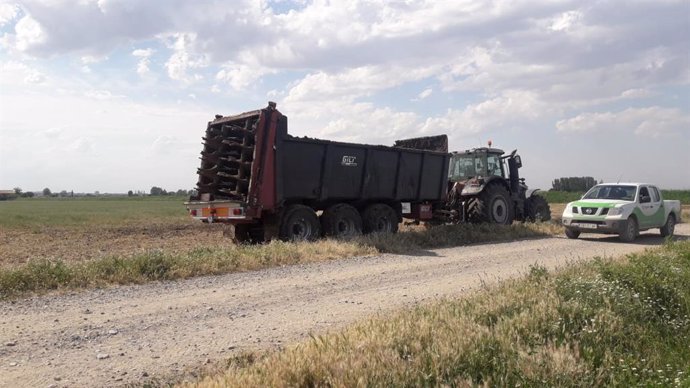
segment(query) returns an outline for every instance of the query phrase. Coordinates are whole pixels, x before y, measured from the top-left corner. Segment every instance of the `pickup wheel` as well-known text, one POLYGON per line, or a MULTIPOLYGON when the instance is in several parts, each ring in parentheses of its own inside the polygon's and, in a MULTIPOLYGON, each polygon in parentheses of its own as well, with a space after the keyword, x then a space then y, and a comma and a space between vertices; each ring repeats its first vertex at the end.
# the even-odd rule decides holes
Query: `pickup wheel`
POLYGON ((362 217, 364 233, 396 233, 398 230, 398 218, 394 209, 385 204, 374 204, 367 207, 364 211, 362 217))
POLYGON ((318 218, 314 210, 309 207, 302 205, 291 205, 285 210, 281 219, 279 230, 279 237, 281 240, 294 242, 299 241, 312 241, 320 237, 320 226, 318 218))
POLYGON ((635 218, 631 216, 631 217, 626 220, 623 224, 620 231, 619 235, 619 239, 624 242, 630 242, 634 241, 637 236, 639 231, 637 222, 635 218))
POLYGON ((675 221, 675 216, 671 213, 668 217, 665 224, 660 228, 660 232, 661 236, 665 237, 668 236, 673 236, 675 228, 676 220, 675 221))
POLYGON ((569 228, 566 228, 565 230, 565 234, 567 238, 572 239, 577 239, 579 236, 581 232, 580 231, 569 228))
POLYGON ((358 236, 362 234, 362 219, 357 209, 350 205, 342 203, 331 206, 326 209, 321 216, 321 226, 325 236, 337 238, 350 238, 358 236))

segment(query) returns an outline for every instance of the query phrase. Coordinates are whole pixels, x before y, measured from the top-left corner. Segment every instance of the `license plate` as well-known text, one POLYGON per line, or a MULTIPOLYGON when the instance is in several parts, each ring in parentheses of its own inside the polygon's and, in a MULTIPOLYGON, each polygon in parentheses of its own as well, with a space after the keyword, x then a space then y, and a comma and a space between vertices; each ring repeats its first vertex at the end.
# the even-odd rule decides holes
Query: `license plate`
POLYGON ((571 223, 571 225, 577 227, 585 229, 597 229, 598 225, 597 224, 583 223, 571 223))

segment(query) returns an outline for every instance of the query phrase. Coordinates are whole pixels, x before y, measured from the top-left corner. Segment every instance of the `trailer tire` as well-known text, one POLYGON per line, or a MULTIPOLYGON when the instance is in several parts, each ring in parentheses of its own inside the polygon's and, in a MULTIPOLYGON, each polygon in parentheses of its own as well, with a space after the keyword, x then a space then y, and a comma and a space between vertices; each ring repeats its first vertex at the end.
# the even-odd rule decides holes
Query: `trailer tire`
POLYGON ((259 244, 264 242, 264 227, 260 224, 237 224, 235 225, 231 225, 230 229, 224 232, 224 235, 230 236, 235 244, 242 244, 246 243, 251 244, 259 244))
POLYGON ((317 216, 312 208, 302 205, 296 204, 286 208, 280 220, 279 234, 279 238, 284 241, 296 242, 297 241, 313 241, 320 237, 320 224, 317 216))
POLYGON ((358 236, 362 234, 362 219, 357 209, 350 205, 344 203, 340 203, 332 206, 326 209, 321 216, 321 227, 325 236, 336 238, 350 238, 358 236))
POLYGON ((497 224, 510 225, 514 218, 514 207, 508 190, 500 184, 492 184, 487 186, 479 195, 469 200, 468 211, 468 216, 470 221, 476 223, 492 223, 497 224))
POLYGON ((532 195, 526 202, 526 217, 527 221, 534 222, 545 222, 551 220, 551 212, 550 207, 546 200, 542 196, 536 195, 532 195))
POLYGON ((396 233, 398 230, 398 217, 394 209, 387 205, 382 203, 377 204, 373 204, 367 207, 362 214, 363 230, 365 234, 372 233, 396 233))

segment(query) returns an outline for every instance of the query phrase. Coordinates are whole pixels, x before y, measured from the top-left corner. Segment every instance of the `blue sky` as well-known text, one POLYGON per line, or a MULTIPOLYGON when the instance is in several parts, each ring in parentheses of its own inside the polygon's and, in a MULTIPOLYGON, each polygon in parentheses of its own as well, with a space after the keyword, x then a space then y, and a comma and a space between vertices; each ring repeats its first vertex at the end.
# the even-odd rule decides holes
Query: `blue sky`
POLYGON ((592 176, 598 179, 654 182, 665 188, 690 188, 690 4, 686 1, 462 1, 240 1, 34 0, 19 2, 0 0, 0 187, 30 190, 123 192, 159 186, 171 190, 193 188, 204 126, 216 114, 234 114, 263 107, 271 99, 288 118, 291 134, 337 140, 391 145, 395 139, 446 133, 453 151, 484 145, 488 140, 507 151, 517 148, 523 159, 523 174, 530 186, 548 189, 554 177, 592 176))

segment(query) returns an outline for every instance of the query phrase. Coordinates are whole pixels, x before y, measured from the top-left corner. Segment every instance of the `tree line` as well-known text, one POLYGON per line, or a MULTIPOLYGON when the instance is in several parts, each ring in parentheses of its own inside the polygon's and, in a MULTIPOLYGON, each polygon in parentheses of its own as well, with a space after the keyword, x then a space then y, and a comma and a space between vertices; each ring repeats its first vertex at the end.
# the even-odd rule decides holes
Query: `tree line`
POLYGON ((592 177, 563 177, 555 179, 552 183, 552 190, 556 191, 575 192, 584 192, 588 190, 592 187, 598 184, 597 180, 592 177))

